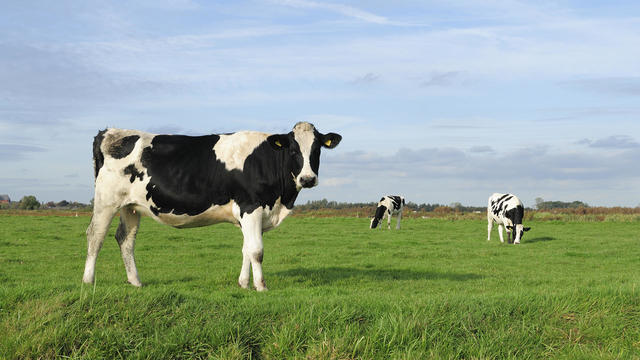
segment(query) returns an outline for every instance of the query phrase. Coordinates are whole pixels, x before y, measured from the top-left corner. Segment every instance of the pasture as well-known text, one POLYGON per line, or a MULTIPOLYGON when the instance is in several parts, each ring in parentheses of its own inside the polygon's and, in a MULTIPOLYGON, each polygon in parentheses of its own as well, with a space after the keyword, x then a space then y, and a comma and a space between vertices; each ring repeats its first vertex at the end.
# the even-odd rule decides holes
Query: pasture
POLYGON ((585 222, 529 221, 524 224, 533 228, 518 246, 500 244, 495 226, 491 242, 486 242, 486 220, 403 219, 403 230, 368 230, 368 218, 328 218, 292 217, 265 236, 264 273, 269 292, 262 293, 240 289, 236 284, 241 265, 241 231, 228 224, 180 231, 143 218, 136 245, 136 258, 143 289, 125 284, 126 276, 114 234, 117 224, 115 220, 97 262, 95 286, 81 285, 86 249, 85 231, 90 217, 24 216, 0 215, 0 358, 175 358, 254 359, 304 358, 309 359, 403 359, 454 358, 477 359, 586 358, 640 358, 640 222, 585 222))

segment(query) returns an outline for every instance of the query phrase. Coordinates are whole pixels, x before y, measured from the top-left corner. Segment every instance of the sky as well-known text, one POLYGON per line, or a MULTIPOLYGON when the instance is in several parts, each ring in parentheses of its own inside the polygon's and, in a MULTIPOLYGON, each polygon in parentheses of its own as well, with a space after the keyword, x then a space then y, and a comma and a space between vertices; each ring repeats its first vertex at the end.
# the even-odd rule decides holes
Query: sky
POLYGON ((399 194, 416 203, 484 205, 492 192, 515 193, 529 207, 536 200, 583 201, 593 206, 640 206, 640 1, 540 0, 425 0, 373 1, 266 0, 232 1, 169 0, 105 1, 26 1, 4 1, 0 15, 0 194, 8 194, 14 201, 31 194, 41 201, 90 201, 93 196, 92 141, 98 131, 111 126, 159 133, 204 134, 252 130, 287 134, 297 121, 310 121, 322 133, 335 132, 344 136, 339 147, 322 152, 318 187, 302 190, 297 203, 323 199, 345 202, 375 202, 384 194, 399 194))

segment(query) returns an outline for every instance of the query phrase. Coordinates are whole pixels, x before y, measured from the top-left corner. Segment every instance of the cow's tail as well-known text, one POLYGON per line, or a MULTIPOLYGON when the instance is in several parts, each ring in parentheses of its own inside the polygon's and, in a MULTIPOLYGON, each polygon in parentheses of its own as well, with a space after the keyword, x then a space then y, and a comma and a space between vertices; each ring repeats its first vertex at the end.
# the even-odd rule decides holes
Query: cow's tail
POLYGON ((104 129, 106 130, 99 131, 97 135, 94 137, 93 146, 93 155, 94 169, 95 177, 97 178, 99 171, 104 163, 104 155, 101 150, 101 145, 104 139, 104 135, 108 129, 104 129))

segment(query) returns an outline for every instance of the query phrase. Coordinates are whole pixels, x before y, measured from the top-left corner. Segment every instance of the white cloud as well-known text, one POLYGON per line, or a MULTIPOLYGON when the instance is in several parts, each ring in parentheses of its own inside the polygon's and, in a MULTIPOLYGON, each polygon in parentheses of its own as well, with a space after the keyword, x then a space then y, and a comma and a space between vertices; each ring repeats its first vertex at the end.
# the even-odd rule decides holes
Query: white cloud
POLYGON ((386 18, 351 6, 340 4, 325 2, 320 2, 305 0, 273 0, 273 2, 283 5, 299 8, 312 9, 320 9, 329 11, 370 23, 381 24, 394 24, 386 18))
POLYGON ((330 187, 334 187, 346 185, 355 183, 354 182, 354 180, 346 177, 340 178, 332 177, 334 178, 326 178, 322 179, 322 185, 325 186, 330 187))

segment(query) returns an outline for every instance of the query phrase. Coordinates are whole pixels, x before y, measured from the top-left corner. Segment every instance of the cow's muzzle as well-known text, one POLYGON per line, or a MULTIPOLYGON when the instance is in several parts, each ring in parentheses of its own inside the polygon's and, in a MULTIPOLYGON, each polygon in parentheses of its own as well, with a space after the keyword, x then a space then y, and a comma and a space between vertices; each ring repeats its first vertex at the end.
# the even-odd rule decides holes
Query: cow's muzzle
POLYGON ((313 187, 317 185, 317 177, 315 176, 303 176, 305 177, 301 177, 299 180, 300 185, 304 188, 309 188, 313 187))

